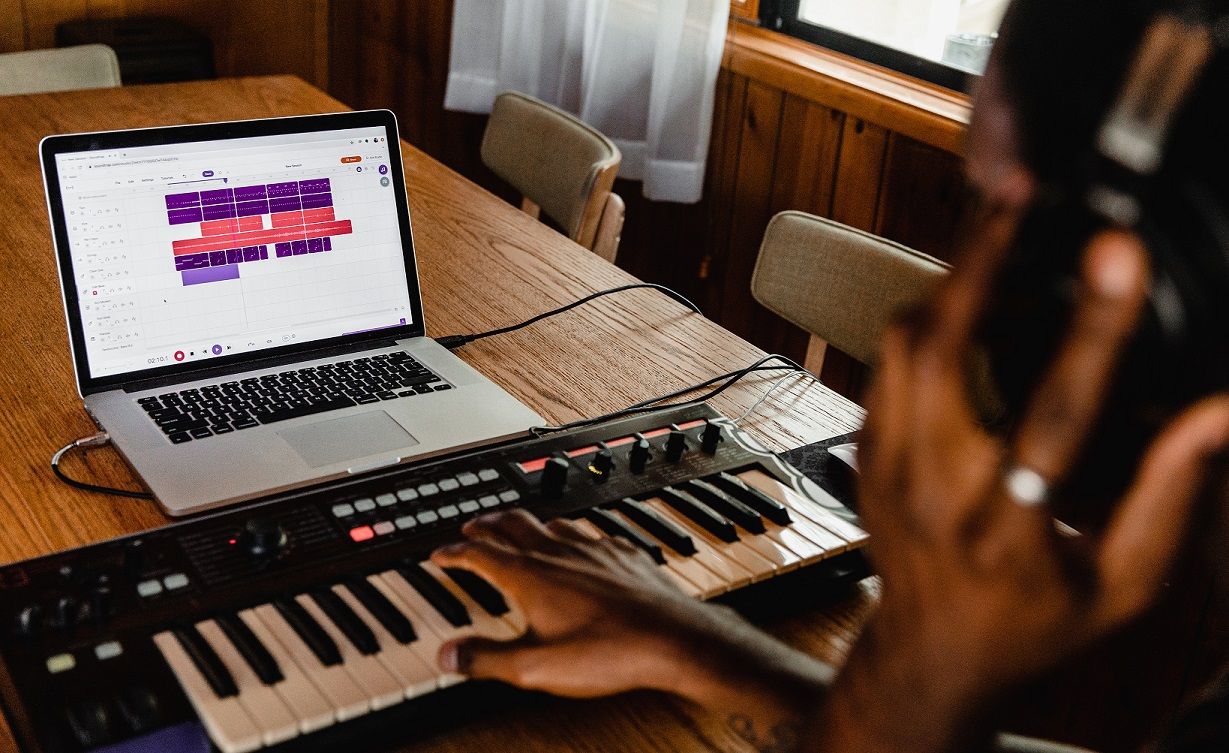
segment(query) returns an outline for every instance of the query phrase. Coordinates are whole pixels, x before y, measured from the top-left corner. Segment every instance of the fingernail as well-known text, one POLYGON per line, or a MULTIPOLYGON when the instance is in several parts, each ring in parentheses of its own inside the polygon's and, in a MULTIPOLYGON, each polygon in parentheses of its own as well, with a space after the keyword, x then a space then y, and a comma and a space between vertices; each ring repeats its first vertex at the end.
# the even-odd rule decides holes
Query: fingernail
POLYGON ((442 670, 449 673, 454 673, 458 672, 460 663, 459 658, 459 645, 455 642, 450 642, 442 646, 439 655, 439 663, 442 670))
POLYGON ((443 546, 435 550, 438 553, 446 555, 459 555, 465 548, 465 542, 457 542, 443 546))
POLYGON ((1135 282, 1135 271, 1130 263, 1120 255, 1108 260, 1103 260, 1093 268, 1093 281, 1099 294, 1111 298, 1120 298, 1128 295, 1131 291, 1135 282))

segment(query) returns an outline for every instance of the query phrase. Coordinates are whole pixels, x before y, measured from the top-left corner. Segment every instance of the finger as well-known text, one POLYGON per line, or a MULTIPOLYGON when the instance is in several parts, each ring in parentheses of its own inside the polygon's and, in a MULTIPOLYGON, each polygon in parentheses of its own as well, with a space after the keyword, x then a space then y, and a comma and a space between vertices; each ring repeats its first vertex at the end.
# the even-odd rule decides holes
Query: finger
POLYGON ((522 667, 524 654, 532 648, 525 638, 504 642, 485 639, 472 638, 449 641, 441 645, 437 658, 439 666, 445 672, 462 674, 474 679, 492 679, 523 686, 522 667))
POLYGON ((465 525, 462 530, 465 535, 475 538, 489 539, 506 543, 514 547, 532 551, 555 552, 558 548, 558 542, 536 517, 524 510, 516 509, 506 512, 491 513, 474 519, 465 525))
POLYGON ((591 543, 598 538, 574 521, 562 518, 556 518, 545 524, 548 531, 562 540, 583 543, 591 543))
POLYGON ((1134 332, 1147 291, 1148 267, 1146 251, 1137 235, 1121 232, 1106 232, 1092 239, 1084 259, 1081 288, 1068 332, 1056 356, 1031 399, 1015 439, 1014 455, 1018 462, 1053 482, 1066 473, 1096 422, 1118 364, 1134 332))
MULTIPOLYGON (((1012 202, 988 209, 972 222, 968 239, 962 243, 962 251, 948 279, 935 296, 928 311, 929 315, 922 341, 928 345, 924 349, 932 366, 949 369, 960 369, 977 321, 984 309, 998 271, 1014 240, 1021 215, 1020 202, 1012 202)), ((1031 190, 1024 175, 1017 179, 1021 186, 1019 192, 1031 190)))
POLYGON ((488 540, 469 540, 446 546, 436 550, 430 556, 431 561, 441 567, 458 568, 470 571, 478 575, 506 594, 517 590, 517 586, 524 581, 523 575, 528 563, 522 554, 504 545, 488 540))
POLYGON ((1101 617, 1106 625, 1116 625, 1143 610, 1157 594, 1184 541, 1198 496, 1212 460, 1229 448, 1229 394, 1206 399, 1187 411, 1166 429, 1149 450, 1134 483, 1111 520, 1096 557, 1103 598, 1101 617))

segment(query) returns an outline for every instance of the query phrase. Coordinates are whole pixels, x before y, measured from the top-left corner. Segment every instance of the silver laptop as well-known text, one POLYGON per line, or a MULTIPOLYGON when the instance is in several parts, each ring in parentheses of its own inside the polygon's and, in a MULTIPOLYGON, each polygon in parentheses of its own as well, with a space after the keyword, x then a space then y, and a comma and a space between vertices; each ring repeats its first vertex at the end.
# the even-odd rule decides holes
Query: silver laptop
POLYGON ((426 336, 396 123, 391 111, 372 111, 49 137, 41 141, 41 158, 78 390, 86 408, 171 515, 187 514, 281 490, 520 435, 542 418, 426 336))

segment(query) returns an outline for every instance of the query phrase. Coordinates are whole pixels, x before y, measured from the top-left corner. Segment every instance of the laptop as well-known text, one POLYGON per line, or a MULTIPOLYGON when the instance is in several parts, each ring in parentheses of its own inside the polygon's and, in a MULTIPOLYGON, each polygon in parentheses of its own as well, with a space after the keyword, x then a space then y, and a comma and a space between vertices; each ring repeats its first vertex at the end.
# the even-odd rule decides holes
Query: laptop
POLYGON ((47 137, 39 146, 78 392, 86 408, 170 515, 188 514, 334 478, 522 435, 543 419, 426 335, 396 121, 390 111, 368 111, 47 137))

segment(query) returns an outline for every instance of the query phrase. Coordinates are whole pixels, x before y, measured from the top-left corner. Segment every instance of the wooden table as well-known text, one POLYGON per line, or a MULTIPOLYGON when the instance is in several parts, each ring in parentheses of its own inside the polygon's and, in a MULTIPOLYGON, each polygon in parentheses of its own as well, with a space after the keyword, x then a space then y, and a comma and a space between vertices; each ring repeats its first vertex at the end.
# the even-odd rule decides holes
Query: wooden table
MULTIPOLYGON (((83 493, 55 481, 47 464, 54 449, 95 431, 75 391, 37 154, 37 142, 46 134, 338 111, 347 107, 293 77, 270 77, 0 98, 0 455, 0 561, 23 559, 163 525, 169 521, 153 503, 83 493)), ((458 354, 551 421, 561 422, 598 414, 747 365, 763 352, 654 291, 636 291, 605 299, 526 330, 473 343, 458 354)), ((635 280, 409 146, 402 144, 429 335, 482 331, 522 319, 595 291, 635 280)), ((596 702, 559 702, 486 719, 432 739, 407 740, 400 749, 419 751, 658 751, 739 750, 740 744, 719 720, 647 692, 596 702)), ((825 388, 799 380, 775 394, 744 424, 772 449, 786 449, 851 431, 861 422, 862 410, 825 388)), ((851 595, 770 627, 775 633, 825 659, 839 661, 875 596, 870 580, 851 595)), ((65 461, 69 473, 112 486, 135 486, 133 474, 112 449, 104 448, 65 461)), ((758 400, 777 375, 755 376, 713 400, 716 409, 735 417, 758 400)), ((16 747, 0 722, 0 751, 16 747)))

